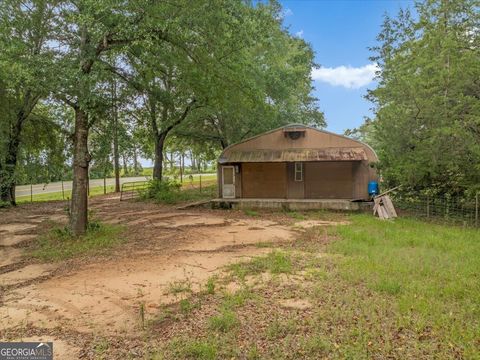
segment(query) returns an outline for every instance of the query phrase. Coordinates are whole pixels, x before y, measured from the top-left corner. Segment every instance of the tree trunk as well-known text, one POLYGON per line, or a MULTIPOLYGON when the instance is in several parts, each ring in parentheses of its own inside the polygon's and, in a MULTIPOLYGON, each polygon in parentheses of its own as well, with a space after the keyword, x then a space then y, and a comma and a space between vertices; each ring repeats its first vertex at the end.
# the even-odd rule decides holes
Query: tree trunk
POLYGON ((70 212, 70 228, 74 236, 79 236, 85 234, 87 228, 88 218, 88 170, 90 159, 90 155, 88 151, 88 117, 85 111, 77 107, 75 110, 75 128, 74 137, 73 160, 73 177, 72 196, 70 212))
POLYGON ((0 186, 0 197, 3 202, 8 202, 12 205, 16 205, 15 194, 15 172, 17 163, 17 159, 21 133, 23 120, 17 120, 8 144, 6 157, 5 160, 5 167, 1 173, 0 186))
POLYGON ((114 80, 112 83, 112 103, 113 131, 113 155, 114 159, 115 177, 115 191, 116 193, 120 192, 120 176, 119 155, 118 132, 118 114, 116 106, 116 83, 114 80))
POLYGON ((16 116, 16 120, 9 138, 5 160, 5 164, 3 170, 0 166, 0 199, 3 201, 8 202, 12 205, 16 205, 15 192, 16 185, 15 178, 15 174, 17 163, 18 153, 21 140, 21 135, 24 123, 31 112, 39 100, 39 96, 32 96, 30 92, 27 92, 24 102, 16 116))
POLYGON ((155 156, 154 163, 153 178, 161 181, 162 180, 163 172, 163 157, 164 145, 167 133, 160 133, 160 134, 156 136, 155 147, 155 156))

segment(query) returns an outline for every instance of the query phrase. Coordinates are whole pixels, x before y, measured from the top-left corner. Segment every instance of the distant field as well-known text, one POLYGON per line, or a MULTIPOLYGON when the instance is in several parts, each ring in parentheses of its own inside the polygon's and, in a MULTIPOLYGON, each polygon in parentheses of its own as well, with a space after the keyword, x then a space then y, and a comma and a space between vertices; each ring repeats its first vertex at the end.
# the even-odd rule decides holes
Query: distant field
MULTIPOLYGON (((62 193, 61 191, 42 194, 34 194, 33 197, 29 196, 17 196, 17 203, 40 202, 45 201, 66 200, 71 198, 71 190, 67 190, 62 193)), ((189 175, 184 176, 182 184, 186 187, 190 185, 195 186, 199 186, 200 182, 200 175, 195 174, 191 179, 189 175)), ((206 185, 214 183, 217 177, 216 175, 208 174, 202 175, 201 174, 201 179, 202 185, 206 185)), ((90 189, 90 196, 96 196, 104 194, 104 186, 96 186, 91 188, 90 189)), ((115 188, 112 186, 106 186, 106 193, 113 193, 115 188)), ((177 181, 181 181, 178 178, 177 181)))

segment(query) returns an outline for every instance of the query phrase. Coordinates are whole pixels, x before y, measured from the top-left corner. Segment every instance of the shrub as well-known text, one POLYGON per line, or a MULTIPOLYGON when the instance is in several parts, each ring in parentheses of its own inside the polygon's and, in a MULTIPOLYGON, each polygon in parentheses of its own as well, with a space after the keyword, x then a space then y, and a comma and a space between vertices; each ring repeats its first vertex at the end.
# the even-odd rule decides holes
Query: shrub
POLYGON ((164 203, 171 204, 176 202, 180 196, 181 189, 181 185, 179 183, 169 180, 165 179, 161 181, 159 180, 153 180, 149 182, 147 189, 143 192, 142 197, 145 199, 153 199, 158 202, 162 202, 164 203))

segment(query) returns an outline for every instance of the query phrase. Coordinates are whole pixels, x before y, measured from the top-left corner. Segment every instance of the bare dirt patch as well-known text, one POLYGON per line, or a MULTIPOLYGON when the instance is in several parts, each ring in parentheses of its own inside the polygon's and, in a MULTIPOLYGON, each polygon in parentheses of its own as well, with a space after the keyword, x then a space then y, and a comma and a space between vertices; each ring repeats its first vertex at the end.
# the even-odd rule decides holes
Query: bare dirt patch
POLYGON ((283 300, 279 301, 279 302, 282 307, 294 309, 303 310, 309 309, 313 306, 312 305, 309 300, 301 299, 285 299, 287 300, 283 300))
POLYGON ((44 276, 52 272, 56 267, 55 265, 51 264, 32 264, 0 275, 0 286, 11 285, 28 281, 39 277, 44 276))
MULTIPOLYGON (((111 223, 119 222, 127 227, 126 234, 132 240, 109 257, 98 263, 95 258, 72 263, 68 272, 46 279, 42 278, 56 268, 52 265, 32 264, 0 274, 0 284, 7 285, 28 282, 28 286, 12 289, 4 298, 4 306, 0 313, 3 328, 12 328, 30 320, 33 325, 47 328, 61 326, 85 332, 95 331, 109 334, 130 333, 140 325, 139 308, 144 307, 147 316, 153 316, 161 305, 178 301, 182 295, 172 291, 172 284, 185 283, 192 292, 199 291, 208 278, 221 271, 224 266, 269 251, 267 247, 256 247, 257 243, 271 243, 291 240, 294 233, 289 226, 280 225, 277 221, 243 218, 237 213, 204 210, 180 211, 168 207, 135 202, 117 202, 107 197, 92 201, 92 208, 98 218, 111 223), (36 283, 35 278, 43 280, 36 283)), ((53 211, 42 214, 43 206, 39 206, 39 213, 34 212, 34 205, 27 207, 25 219, 32 221, 27 225, 30 232, 45 220, 62 221, 61 205, 56 204, 53 211)), ((23 231, 26 227, 18 223, 8 224, 1 225, 9 229, 9 233, 18 236, 18 231, 23 231)), ((16 251, 8 250, 10 260, 4 264, 12 264, 21 255, 16 251)), ((13 210, 20 215, 22 209, 13 210)))
POLYGON ((2 267, 11 265, 20 262, 22 257, 22 250, 10 247, 2 247, 4 248, 0 248, 0 271, 2 267))
POLYGON ((350 223, 347 221, 336 221, 316 220, 301 220, 303 221, 298 221, 295 223, 295 227, 308 229, 309 228, 321 226, 323 227, 328 226, 346 225, 350 223))
MULTIPOLYGON (((279 215, 251 218, 240 212, 229 211, 195 210, 182 211, 152 203, 130 202, 119 202, 115 196, 92 198, 91 205, 95 217, 104 222, 122 224, 125 228, 124 235, 128 238, 127 242, 110 251, 108 255, 93 255, 54 265, 27 262, 22 265, 22 250, 7 246, 0 248, 5 256, 0 266, 13 266, 10 270, 0 274, 0 285, 7 286, 8 291, 4 292, 0 312, 0 338, 17 332, 21 329, 31 335, 50 329, 63 329, 68 332, 75 332, 87 337, 93 335, 131 337, 138 335, 146 320, 155 318, 163 306, 174 303, 205 288, 205 284, 210 277, 221 273, 226 265, 270 252, 269 244, 292 242, 300 228, 293 226, 294 220, 285 221, 285 216, 279 215)), ((35 236, 45 231, 45 223, 63 225, 66 220, 63 208, 66 203, 56 202, 49 207, 43 204, 25 206, 4 213, 4 218, 0 220, 1 229, 8 231, 10 239, 25 235, 35 236)), ((78 349, 60 336, 55 335, 66 353, 78 354, 78 349)))

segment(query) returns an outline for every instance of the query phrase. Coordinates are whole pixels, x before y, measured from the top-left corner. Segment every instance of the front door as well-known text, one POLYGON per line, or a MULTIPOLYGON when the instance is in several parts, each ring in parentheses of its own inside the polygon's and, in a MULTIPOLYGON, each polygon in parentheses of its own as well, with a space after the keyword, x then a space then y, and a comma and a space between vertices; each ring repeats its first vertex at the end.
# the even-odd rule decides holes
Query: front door
POLYGON ((235 198, 235 175, 234 166, 223 166, 222 169, 222 194, 223 198, 235 198))

